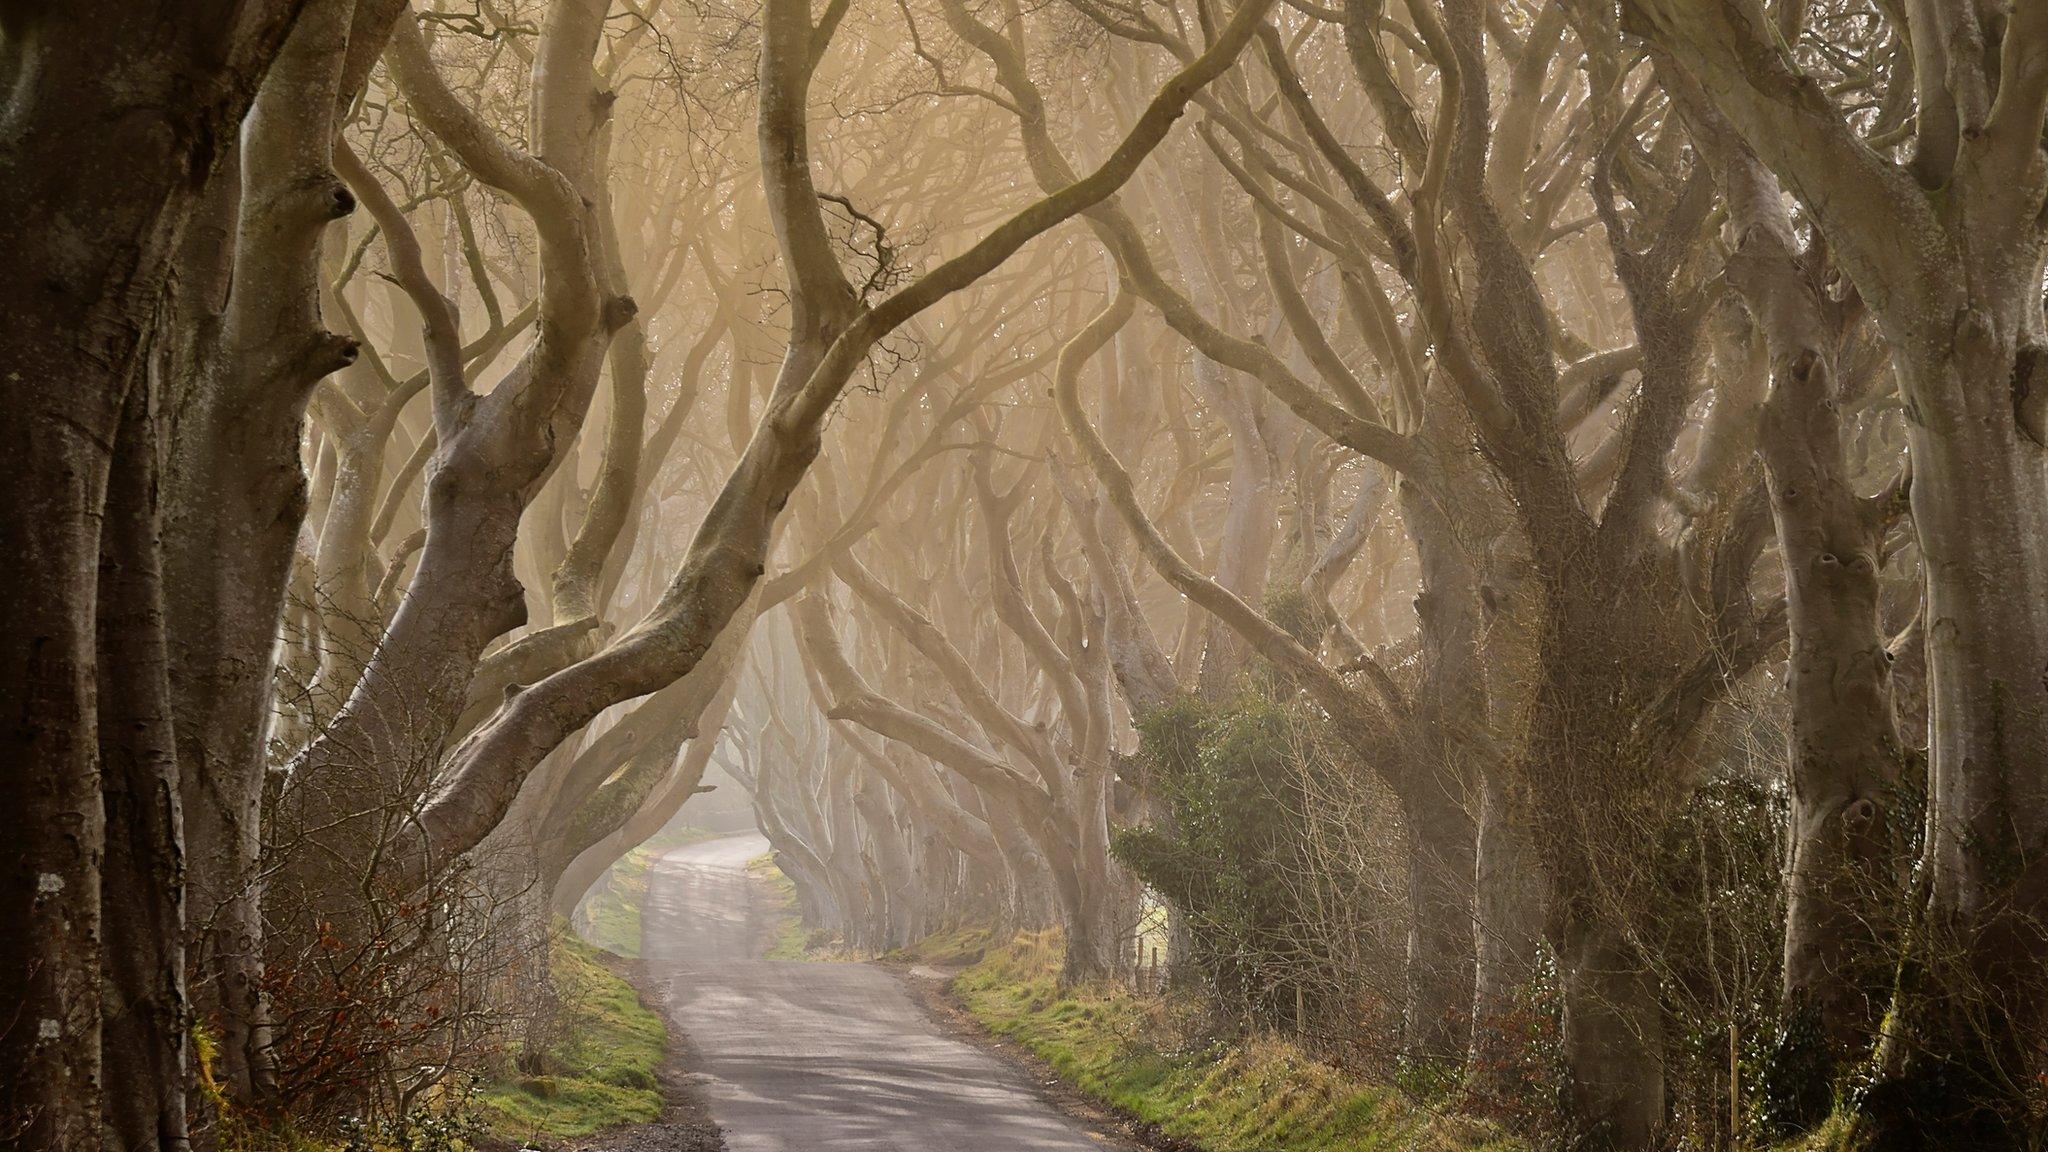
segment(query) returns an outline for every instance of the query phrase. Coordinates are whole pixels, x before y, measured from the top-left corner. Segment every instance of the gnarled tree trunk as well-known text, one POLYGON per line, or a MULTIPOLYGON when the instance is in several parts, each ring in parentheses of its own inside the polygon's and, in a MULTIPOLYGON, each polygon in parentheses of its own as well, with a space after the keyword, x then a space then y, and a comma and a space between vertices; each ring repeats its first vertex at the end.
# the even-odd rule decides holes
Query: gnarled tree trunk
MULTIPOLYGON (((0 1038, 0 1123, 29 1145, 86 1148, 103 1142, 102 993, 147 1015, 174 974, 153 967, 143 987, 125 960, 103 968, 102 863, 107 850, 103 762, 119 774, 105 779, 128 826, 115 828, 117 884, 147 879, 147 886, 120 892, 112 927, 141 948, 181 948, 160 935, 176 918, 175 887, 131 854, 175 833, 160 790, 176 776, 162 761, 162 668, 148 636, 120 640, 120 679, 106 687, 134 697, 105 705, 139 720, 103 757, 98 624, 102 540, 128 562, 113 620, 149 628, 148 586, 155 582, 151 514, 135 498, 152 482, 145 464, 125 457, 159 452, 151 406, 130 399, 143 384, 146 350, 160 329, 165 279, 183 232, 293 18, 293 3, 257 4, 196 15, 179 5, 89 4, 15 9, 0 18, 7 54, 8 115, 0 136, 0 165, 10 174, 0 191, 0 255, 15 273, 5 293, 11 322, 0 336, 0 399, 11 413, 0 439, 16 471, 10 512, 0 519, 0 548, 17 561, 0 592, 0 698, 8 702, 0 753, 10 766, 0 796, 20 826, 0 888, 0 911, 11 926, 0 949, 14 1022, 0 1038), (110 478, 117 478, 124 506, 109 509, 110 478)), ((148 1131, 177 1136, 169 1115, 183 1110, 181 1082, 135 1085, 140 1100, 117 1119, 115 1140, 148 1131)), ((180 1030, 178 1022, 124 1018, 115 1027, 180 1030)))

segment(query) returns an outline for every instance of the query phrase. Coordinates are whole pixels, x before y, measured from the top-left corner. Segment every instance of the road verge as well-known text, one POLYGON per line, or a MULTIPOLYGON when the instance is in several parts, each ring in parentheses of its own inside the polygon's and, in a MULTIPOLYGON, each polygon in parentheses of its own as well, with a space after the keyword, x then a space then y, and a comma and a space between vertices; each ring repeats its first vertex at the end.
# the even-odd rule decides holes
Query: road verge
POLYGON ((1431 1112, 1391 1087, 1367 1083, 1275 1036, 1217 1037, 1204 1035, 1195 1004, 1171 997, 1139 996, 1114 983, 1062 990, 1057 985, 1060 957, 1057 934, 1026 934, 1001 947, 988 947, 973 933, 939 938, 890 959, 932 1014, 952 1031, 1025 1068, 1048 1098, 1066 1111, 1161 1152, 1519 1152, 1520 1145, 1485 1124, 1431 1112))

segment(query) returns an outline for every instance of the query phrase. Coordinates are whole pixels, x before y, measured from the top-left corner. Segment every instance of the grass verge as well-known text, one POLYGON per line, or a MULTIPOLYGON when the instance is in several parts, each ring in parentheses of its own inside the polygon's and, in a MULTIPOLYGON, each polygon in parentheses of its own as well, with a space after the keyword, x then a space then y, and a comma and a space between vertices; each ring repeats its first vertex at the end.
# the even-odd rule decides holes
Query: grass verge
POLYGON ((599 948, 627 958, 639 957, 642 939, 641 906, 648 887, 648 871, 654 860, 672 849, 715 837, 720 834, 701 829, 686 827, 663 831, 628 853, 614 864, 579 907, 579 934, 599 948))
MULTIPOLYGON (((1061 958, 1055 933, 988 949, 952 983, 952 990, 984 1027, 1033 1051, 1070 1085, 1170 1137, 1212 1152, 1513 1152, 1522 1146, 1483 1124, 1430 1112, 1391 1087, 1367 1083, 1279 1038, 1256 1037, 1226 1042, 1197 1039, 1174 1015, 1167 1000, 1136 996, 1115 984, 1061 991, 1056 980, 1061 958)), ((912 951, 911 959, 942 963, 946 954, 973 956, 977 942, 964 936, 929 942, 912 951)))
POLYGON ((764 959, 796 961, 844 959, 852 958, 833 935, 822 930, 808 930, 802 923, 793 882, 774 862, 772 854, 765 854, 748 862, 746 872, 769 885, 779 902, 781 916, 771 945, 764 959))
POLYGON ((634 987, 607 965, 599 949, 564 932, 557 933, 550 959, 553 978, 561 1000, 561 1023, 557 1038, 539 1054, 536 1072, 485 1085, 474 1100, 491 1133, 510 1142, 572 1139, 617 1124, 651 1122, 661 1114, 664 1101, 657 1080, 667 1033, 659 1016, 641 1005, 634 987))

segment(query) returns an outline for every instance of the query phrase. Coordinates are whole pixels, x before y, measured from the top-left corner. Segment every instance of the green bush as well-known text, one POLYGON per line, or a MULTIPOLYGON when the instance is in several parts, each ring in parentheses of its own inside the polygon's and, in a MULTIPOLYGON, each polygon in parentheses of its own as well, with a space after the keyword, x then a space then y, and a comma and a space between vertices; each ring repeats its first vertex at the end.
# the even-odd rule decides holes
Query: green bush
POLYGON ((1354 1015, 1360 925, 1367 920, 1357 905, 1370 885, 1355 882, 1317 839, 1325 783, 1355 795, 1355 779, 1337 780, 1346 752, 1331 741, 1327 723, 1304 703, 1283 701, 1256 677, 1238 696, 1217 705, 1187 698, 1145 719, 1136 765, 1165 807, 1164 819, 1119 831, 1113 843, 1117 858, 1186 917, 1192 939, 1190 960, 1221 1006, 1258 1027, 1288 1026, 1304 1013, 1354 1015))

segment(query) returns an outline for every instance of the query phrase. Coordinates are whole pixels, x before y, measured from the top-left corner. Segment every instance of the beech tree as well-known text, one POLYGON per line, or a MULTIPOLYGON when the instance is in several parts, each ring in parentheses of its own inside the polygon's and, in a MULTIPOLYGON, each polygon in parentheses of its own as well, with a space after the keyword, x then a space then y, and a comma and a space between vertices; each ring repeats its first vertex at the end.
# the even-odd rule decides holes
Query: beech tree
POLYGON ((8 1129, 46 1147, 98 1144, 103 1125, 128 1145, 180 1144, 184 1136, 182 906, 171 694, 163 642, 158 455, 165 398, 150 362, 175 258, 297 13, 295 4, 242 5, 197 15, 173 7, 95 6, 15 10, 6 16, 10 114, 4 149, 10 221, 5 242, 20 277, 15 326, 1 355, 12 410, 7 440, 22 468, 3 539, 24 564, 8 582, 6 676, 9 797, 24 820, 20 851, 9 858, 11 1026, 0 1044, 8 1129))
POLYGON ((791 279, 792 341, 756 432, 693 542, 691 550, 655 611, 607 649, 523 691, 501 714, 452 752, 448 770, 457 782, 422 814, 422 838, 444 852, 470 846, 497 820, 519 778, 563 737, 613 702, 642 694, 689 671, 746 597, 761 571, 776 516, 817 450, 817 428, 866 355, 884 336, 925 308, 983 276, 1032 238, 1112 192, 1154 148, 1195 92, 1230 64, 1252 35, 1263 10, 1256 4, 1243 7, 1205 53, 1166 84, 1131 134, 1101 167, 1009 218, 973 246, 870 307, 858 301, 831 251, 804 158, 803 95, 815 61, 812 36, 828 36, 837 16, 818 26, 804 13, 771 8, 764 29, 760 130, 771 212, 791 279))
POLYGON ((1170 997, 1222 1044, 1265 1030, 1539 1147, 2036 1147, 2048 1116, 2041 742, 2048 711, 2048 383, 2048 27, 2038 5, 1936 0, 1384 0, 739 2, 294 0, 196 11, 93 5, 0 12, 0 183, 14 320, 0 344, 13 472, 0 686, 12 802, 0 1135, 29 1147, 215 1148, 251 1132, 396 1132, 545 1035, 546 937, 583 928, 613 865, 714 798, 751 812, 815 942, 868 956, 958 928, 1060 948, 1059 983, 1170 997))
MULTIPOLYGON (((2035 738, 2042 709, 2041 642, 2028 590, 2040 576, 2041 448, 2033 374, 2042 342, 2042 134, 2048 87, 2039 9, 1911 6, 1887 16, 1906 51, 1889 81, 1916 109, 1910 137, 1888 142, 1864 136, 1797 59, 1776 48, 1803 30, 1805 5, 1786 5, 1775 21, 1758 6, 1709 11, 1671 5, 1628 4, 1632 25, 1685 68, 1747 146, 1800 201, 1885 337, 1902 396, 1910 407, 1913 526, 1924 565, 1929 704, 1927 919, 1914 964, 1932 977, 1905 983, 1906 1002, 1894 1006, 1886 1072, 1901 1079, 1910 1114, 1931 1106, 1987 1146, 2019 1142, 2023 1114, 2010 1089, 2039 1010, 2035 975, 2043 950, 2033 846, 2039 840, 2035 738)), ((1866 813, 1843 807, 1841 819, 1860 822, 1866 813)))

